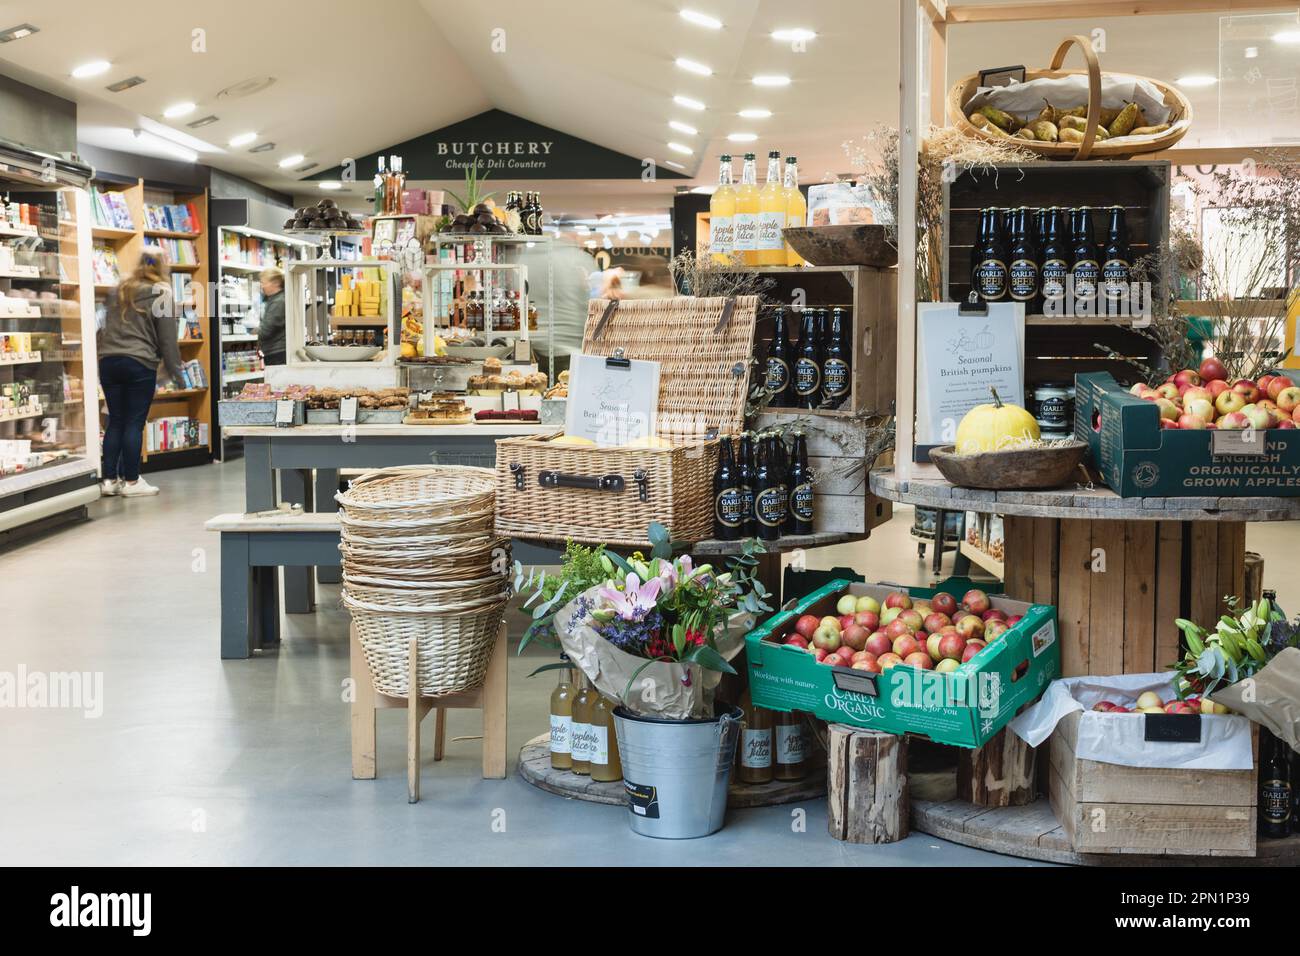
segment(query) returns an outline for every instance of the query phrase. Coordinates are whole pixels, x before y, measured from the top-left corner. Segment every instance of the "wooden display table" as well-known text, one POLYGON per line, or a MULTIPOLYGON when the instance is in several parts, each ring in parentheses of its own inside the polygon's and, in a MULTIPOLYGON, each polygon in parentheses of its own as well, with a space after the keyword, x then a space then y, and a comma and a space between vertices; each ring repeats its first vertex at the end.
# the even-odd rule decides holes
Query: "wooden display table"
POLYGON ((1000 514, 1004 517, 1005 563, 1004 589, 1008 597, 1058 607, 1063 677, 1163 671, 1180 656, 1180 633, 1173 621, 1181 617, 1209 625, 1224 612, 1223 596, 1244 594, 1245 522, 1300 519, 1300 498, 1250 497, 1121 498, 1106 488, 1039 491, 990 491, 955 487, 942 478, 922 477, 900 482, 889 470, 871 473, 871 491, 884 498, 917 506, 1000 514))

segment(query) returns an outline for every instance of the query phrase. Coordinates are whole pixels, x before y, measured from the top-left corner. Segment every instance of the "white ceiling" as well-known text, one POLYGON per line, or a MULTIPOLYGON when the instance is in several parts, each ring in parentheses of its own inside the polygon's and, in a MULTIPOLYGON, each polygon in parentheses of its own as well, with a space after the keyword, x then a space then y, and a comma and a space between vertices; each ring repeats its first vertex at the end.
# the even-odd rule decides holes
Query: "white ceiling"
MULTIPOLYGON (((0 72, 78 101, 82 141, 105 147, 166 155, 165 149, 134 138, 132 128, 149 128, 199 150, 203 162, 290 192, 305 193, 300 174, 278 169, 279 159, 298 152, 324 167, 378 150, 495 107, 635 157, 682 162, 701 184, 714 181, 718 152, 775 149, 798 155, 805 182, 851 170, 851 145, 879 123, 898 123, 898 4, 892 0, 569 0, 376 0, 364 5, 342 0, 225 0, 221 5, 137 0, 23 0, 0 3, 0 30, 28 20, 42 32, 0 47, 0 72), (801 53, 769 37, 773 28, 807 26, 819 34, 801 53), (225 148, 230 136, 252 130, 277 147, 263 155, 225 148), (218 95, 222 89, 258 76, 275 76, 270 88, 239 100, 218 95), (94 79, 72 80, 71 67, 98 57, 112 61, 112 70, 94 79), (715 32, 679 18, 682 5, 708 13, 725 23, 715 32), (750 82, 756 73, 786 73, 794 80, 786 89, 759 89, 750 82), (197 111, 182 120, 163 120, 162 110, 181 99, 197 102, 197 111), (674 67, 677 55, 710 65, 715 74, 702 78, 674 67), (134 73, 148 82, 116 95, 104 86, 134 73), (765 107, 774 114, 767 120, 743 120, 735 114, 743 107, 765 107), (676 93, 706 102, 705 112, 688 111, 671 102, 676 93), (183 123, 212 113, 221 119, 204 129, 188 130, 183 123), (675 119, 699 128, 696 137, 671 131, 666 124, 675 119), (669 139, 688 144, 696 151, 687 158, 667 150, 669 139), (728 132, 758 133, 753 144, 729 144, 728 132), (206 52, 193 51, 193 29, 205 29, 206 52)), ((1042 67, 1063 35, 1106 30, 1104 68, 1171 79, 1189 73, 1220 73, 1220 17, 1213 13, 1196 15, 950 26, 948 79, 985 67, 1019 63, 1042 67)), ((1260 86, 1242 80, 1188 92, 1198 116, 1186 146, 1251 142, 1250 136, 1300 140, 1300 115, 1277 108, 1300 69, 1300 45, 1270 48, 1263 39, 1274 105, 1258 109, 1260 86)), ((666 209, 674 183, 541 183, 550 209, 574 214, 666 209)), ((1233 37, 1222 65, 1229 72, 1244 40, 1233 37)), ((1264 36, 1289 15, 1257 22, 1264 36)), ((495 188, 539 186, 501 181, 495 188)))

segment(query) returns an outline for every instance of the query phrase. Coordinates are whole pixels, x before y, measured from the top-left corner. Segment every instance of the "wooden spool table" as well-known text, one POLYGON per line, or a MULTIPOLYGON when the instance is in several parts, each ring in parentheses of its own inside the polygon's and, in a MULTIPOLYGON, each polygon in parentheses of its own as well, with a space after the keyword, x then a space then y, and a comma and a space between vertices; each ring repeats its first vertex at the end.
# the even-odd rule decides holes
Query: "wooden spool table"
POLYGON ((925 507, 999 514, 1004 520, 1005 592, 1009 598, 1057 606, 1063 677, 1163 671, 1180 657, 1180 633, 1173 621, 1179 617, 1210 625, 1226 610, 1222 597, 1245 594, 1245 522, 1300 519, 1300 498, 1258 497, 1121 498, 1106 488, 1038 491, 992 491, 956 487, 940 477, 895 478, 891 470, 871 473, 872 492, 889 500, 925 507))

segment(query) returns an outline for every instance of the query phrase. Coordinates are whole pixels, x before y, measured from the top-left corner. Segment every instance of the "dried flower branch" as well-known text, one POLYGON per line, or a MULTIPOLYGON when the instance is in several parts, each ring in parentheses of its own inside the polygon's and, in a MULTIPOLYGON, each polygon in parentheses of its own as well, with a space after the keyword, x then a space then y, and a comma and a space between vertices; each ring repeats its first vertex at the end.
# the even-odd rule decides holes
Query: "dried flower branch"
POLYGON ((759 296, 762 300, 775 284, 772 279, 750 269, 745 269, 741 256, 735 253, 731 257, 731 264, 727 266, 716 265, 707 258, 699 260, 692 250, 685 250, 671 260, 668 267, 675 288, 680 295, 704 298, 713 297, 728 297, 759 296))

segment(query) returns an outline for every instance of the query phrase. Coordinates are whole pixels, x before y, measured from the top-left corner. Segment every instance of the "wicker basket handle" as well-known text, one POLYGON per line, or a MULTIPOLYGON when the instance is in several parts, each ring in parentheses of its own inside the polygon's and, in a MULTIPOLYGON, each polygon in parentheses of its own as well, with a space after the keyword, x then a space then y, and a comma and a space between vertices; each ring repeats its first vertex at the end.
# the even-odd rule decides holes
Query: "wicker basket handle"
POLYGON ((1082 160, 1087 158, 1095 141, 1101 108, 1101 74, 1099 61, 1090 41, 1081 35, 1075 35, 1063 41, 1058 47, 1051 61, 1049 70, 1058 71, 1072 45, 1078 46, 1087 61, 1089 88, 1088 107, 1084 137, 1073 159, 1082 160))
POLYGON ((593 329, 592 334, 592 342, 598 341, 604 333, 605 329, 617 310, 618 306, 618 299, 612 299, 607 301, 602 315, 593 329))

